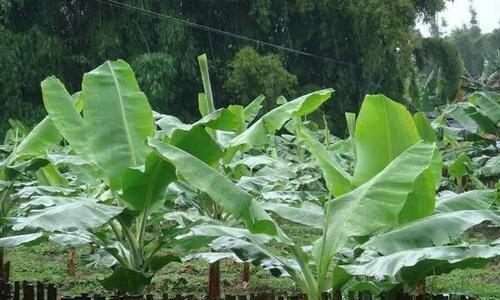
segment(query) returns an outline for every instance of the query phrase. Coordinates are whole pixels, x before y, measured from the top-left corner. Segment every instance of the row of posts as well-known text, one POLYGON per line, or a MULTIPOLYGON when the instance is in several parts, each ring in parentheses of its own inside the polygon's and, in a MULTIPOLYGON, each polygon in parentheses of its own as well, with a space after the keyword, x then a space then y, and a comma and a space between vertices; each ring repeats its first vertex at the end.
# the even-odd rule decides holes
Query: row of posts
MULTIPOLYGON (((61 296, 59 299, 57 289, 53 284, 44 285, 41 281, 35 284, 17 281, 13 283, 2 281, 0 285, 0 300, 97 300, 156 300, 152 294, 140 295, 112 294, 106 295, 98 293, 91 295, 87 293, 83 293, 77 296, 61 296)), ((306 294, 282 295, 276 295, 272 293, 259 293, 257 294, 250 294, 232 295, 228 294, 221 298, 211 300, 307 300, 306 294)), ((380 300, 475 300, 474 298, 461 295, 454 296, 450 295, 433 295, 413 296, 401 293, 392 295, 381 295, 380 300)), ((374 300, 375 298, 370 292, 349 292, 344 299, 349 300, 374 300)), ((177 294, 171 297, 166 293, 162 295, 161 300, 195 300, 198 298, 193 295, 185 295, 177 294)), ((333 293, 322 293, 322 300, 342 300, 344 296, 339 292, 333 293)))

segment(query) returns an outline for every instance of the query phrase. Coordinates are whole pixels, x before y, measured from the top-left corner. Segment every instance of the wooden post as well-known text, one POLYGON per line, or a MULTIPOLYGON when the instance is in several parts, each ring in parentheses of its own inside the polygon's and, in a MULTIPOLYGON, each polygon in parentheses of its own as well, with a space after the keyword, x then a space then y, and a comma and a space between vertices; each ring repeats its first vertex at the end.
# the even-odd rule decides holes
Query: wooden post
POLYGON ((219 261, 217 261, 209 265, 209 269, 208 288, 208 296, 209 300, 219 299, 221 294, 220 291, 220 265, 219 261))
POLYGON ((37 283, 36 290, 36 299, 39 300, 44 300, 45 298, 45 288, 42 282, 38 281, 37 283))
POLYGON ((57 296, 57 290, 54 284, 49 284, 47 288, 47 300, 56 300, 57 296))
POLYGON ((76 273, 76 248, 74 247, 70 247, 68 253, 67 261, 68 275, 72 277, 74 277, 76 273))
POLYGON ((24 300, 34 300, 34 288, 33 284, 26 284, 26 285, 23 291, 23 296, 24 300))
POLYGON ((10 261, 7 261, 3 266, 3 273, 2 277, 4 282, 9 282, 10 280, 10 261))
POLYGON ((14 295, 13 300, 20 300, 20 297, 21 285, 19 281, 15 281, 14 284, 14 295))
POLYGON ((248 262, 244 262, 243 267, 242 281, 245 283, 248 283, 250 280, 250 264, 248 262))

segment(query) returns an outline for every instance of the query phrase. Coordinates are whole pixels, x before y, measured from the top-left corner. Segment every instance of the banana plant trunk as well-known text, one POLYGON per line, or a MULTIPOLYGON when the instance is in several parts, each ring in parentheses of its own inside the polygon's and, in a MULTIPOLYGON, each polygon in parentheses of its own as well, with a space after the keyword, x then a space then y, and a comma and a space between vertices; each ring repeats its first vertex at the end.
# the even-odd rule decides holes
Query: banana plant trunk
POLYGON ((221 292, 220 291, 220 265, 219 261, 209 264, 209 268, 208 289, 208 299, 212 300, 216 299, 220 299, 221 292))

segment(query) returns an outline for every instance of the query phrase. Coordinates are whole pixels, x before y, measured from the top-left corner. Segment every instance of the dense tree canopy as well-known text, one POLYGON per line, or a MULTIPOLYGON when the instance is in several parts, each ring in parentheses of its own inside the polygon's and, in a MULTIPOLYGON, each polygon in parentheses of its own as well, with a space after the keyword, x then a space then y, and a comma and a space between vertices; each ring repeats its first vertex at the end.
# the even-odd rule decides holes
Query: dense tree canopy
POLYGON ((346 1, 312 0, 201 1, 185 0, 156 1, 152 0, 127 0, 120 3, 139 8, 142 12, 107 1, 56 0, 52 1, 22 0, 0 0, 0 119, 18 118, 28 121, 36 121, 41 105, 39 82, 47 76, 53 74, 63 79, 72 92, 78 91, 82 73, 108 59, 122 58, 130 62, 136 72, 141 85, 155 108, 164 112, 183 116, 188 120, 196 116, 196 95, 202 88, 198 73, 196 57, 202 53, 208 53, 216 106, 223 106, 236 101, 244 102, 262 92, 271 98, 281 93, 292 95, 313 87, 332 87, 336 89, 336 98, 325 109, 337 133, 343 133, 343 119, 344 111, 357 111, 363 94, 381 92, 400 101, 404 99, 406 80, 413 67, 413 53, 417 38, 413 28, 418 17, 427 18, 443 8, 444 0, 350 0, 346 1), (281 46, 313 54, 314 57, 270 47, 232 36, 193 28, 157 14, 171 16, 281 46), (266 77, 280 79, 273 82, 236 87, 231 75, 251 81, 256 79, 255 74, 245 74, 249 65, 244 59, 256 60, 268 69, 266 77), (249 46, 256 50, 244 49, 253 55, 237 54, 242 48, 249 46))

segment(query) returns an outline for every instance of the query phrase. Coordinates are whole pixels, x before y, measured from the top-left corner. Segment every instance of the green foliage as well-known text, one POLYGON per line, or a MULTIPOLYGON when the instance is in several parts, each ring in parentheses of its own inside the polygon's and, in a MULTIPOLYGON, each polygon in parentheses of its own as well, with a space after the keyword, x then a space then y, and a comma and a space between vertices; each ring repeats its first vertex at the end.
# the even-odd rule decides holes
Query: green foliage
POLYGON ((230 69, 224 87, 228 92, 229 96, 235 99, 241 104, 246 105, 257 96, 255 91, 259 91, 268 99, 264 102, 265 110, 275 107, 274 101, 281 95, 288 97, 294 96, 298 84, 297 77, 289 73, 283 65, 282 59, 277 55, 273 54, 261 55, 251 47, 245 47, 237 52, 233 60, 229 63, 230 69))
POLYGON ((426 39, 422 39, 420 48, 419 46, 416 51, 418 66, 420 69, 424 69, 424 64, 425 60, 430 60, 439 73, 437 80, 437 86, 429 91, 433 93, 437 96, 433 105, 436 106, 451 102, 455 99, 459 91, 461 82, 460 80, 464 70, 463 64, 456 46, 450 42, 441 38, 428 38, 426 39))
POLYGON ((436 188, 456 188, 461 191, 469 187, 461 182, 465 177, 482 190, 492 183, 479 179, 496 174, 496 144, 487 142, 496 138, 498 96, 494 94, 478 93, 468 96, 469 102, 448 105, 430 126, 422 113, 412 116, 404 106, 382 95, 366 95, 358 115, 347 114, 350 138, 342 140, 304 118, 329 102, 333 89, 318 90, 290 101, 281 96, 276 107, 258 118, 264 97, 258 97, 246 106, 234 105, 216 110, 206 55, 199 59, 204 92, 197 99, 202 119, 187 125, 175 117, 153 112, 129 65, 122 60, 108 61, 83 76, 82 91, 71 95, 59 79, 51 76, 42 82, 42 96, 48 116, 30 132, 21 123, 13 121, 2 150, 7 154, 1 165, 0 200, 11 209, 2 218, 0 246, 11 247, 51 241, 67 246, 96 245, 99 252, 93 263, 111 266, 113 271, 102 283, 105 288, 140 293, 166 264, 198 258, 212 262, 227 258, 253 263, 277 276, 289 276, 311 300, 320 299, 322 293, 330 288, 355 290, 369 287, 380 292, 396 286, 413 288, 430 275, 467 267, 480 267, 500 254, 498 241, 467 245, 461 238, 465 231, 484 221, 499 223, 497 193, 490 189, 460 194, 445 192, 435 201, 436 188), (318 240, 292 237, 283 225, 282 218, 311 227, 318 240), (479 143, 471 143, 448 124, 447 114, 458 122, 479 143), (439 148, 443 151, 448 179, 441 181, 442 163, 439 148), (202 252, 206 245, 216 252, 202 252))
POLYGON ((145 94, 147 95, 153 109, 160 111, 167 111, 171 107, 176 105, 176 96, 180 93, 177 89, 177 80, 179 73, 173 57, 167 53, 157 52, 159 53, 150 53, 139 55, 131 64, 136 74, 138 82, 145 94))
POLYGON ((122 3, 171 16, 283 46, 311 53, 320 57, 331 58, 339 62, 289 53, 224 35, 193 29, 165 18, 153 18, 149 15, 99 2, 55 0, 48 4, 33 0, 3 0, 0 11, 0 53, 1 72, 0 95, 2 118, 18 118, 32 125, 42 118, 42 104, 40 90, 33 82, 38 82, 51 73, 64 80, 69 92, 80 90, 81 74, 107 59, 127 59, 136 70, 139 81, 153 108, 192 121, 197 117, 197 104, 189 101, 198 91, 199 81, 195 56, 203 50, 211 56, 212 84, 219 91, 214 101, 219 105, 226 106, 237 101, 247 103, 260 93, 268 95, 266 108, 274 107, 274 99, 282 93, 291 97, 297 94, 304 94, 335 84, 338 96, 337 104, 328 104, 325 108, 335 132, 343 134, 344 127, 343 116, 345 111, 356 111, 364 94, 382 92, 399 101, 403 99, 405 82, 412 65, 412 53, 415 39, 413 29, 417 17, 433 15, 444 7, 444 0, 397 0, 390 3, 381 0, 337 2, 302 0, 266 0, 245 2, 225 1, 204 1, 195 6, 188 1, 159 2, 150 0, 140 2, 129 0, 122 3), (261 56, 246 50, 250 56, 236 55, 248 46, 256 47, 261 56), (298 92, 298 81, 303 86, 315 86, 298 92), (231 74, 237 75, 245 81, 233 80, 231 74), (227 67, 229 63, 240 66, 232 70, 227 67), (248 82, 248 86, 241 86, 242 82, 248 82))

